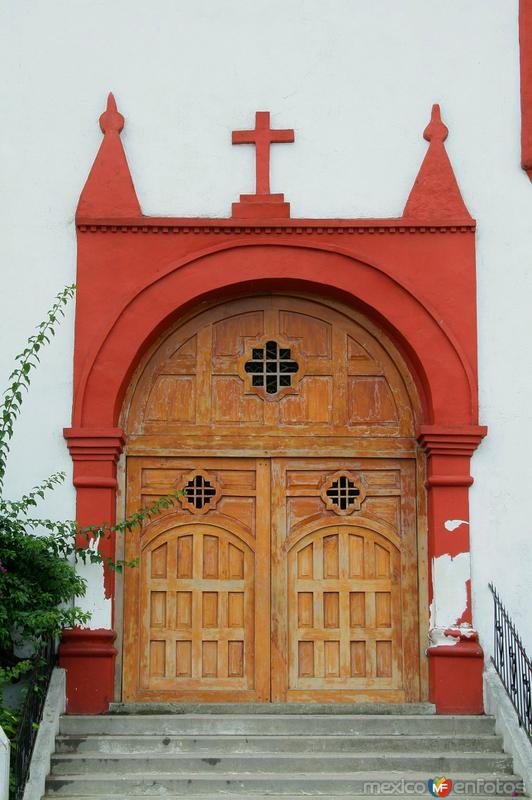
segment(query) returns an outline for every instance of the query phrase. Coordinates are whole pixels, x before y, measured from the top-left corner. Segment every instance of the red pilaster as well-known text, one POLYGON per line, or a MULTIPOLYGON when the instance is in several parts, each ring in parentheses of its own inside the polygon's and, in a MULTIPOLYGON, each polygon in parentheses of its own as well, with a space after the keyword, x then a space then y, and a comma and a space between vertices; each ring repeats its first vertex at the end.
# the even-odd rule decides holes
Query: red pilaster
POLYGON ((428 521, 430 562, 429 566, 430 626, 429 636, 431 644, 428 648, 431 698, 440 713, 483 713, 482 690, 483 653, 474 630, 471 609, 471 595, 469 509, 468 491, 473 479, 470 474, 470 458, 487 432, 484 426, 449 427, 436 425, 427 425, 420 428, 419 442, 427 454, 428 521))
POLYGON ((532 181, 532 0, 520 0, 519 9, 519 33, 520 55, 521 103, 521 165, 532 181))
MULTIPOLYGON (((63 431, 74 465, 73 483, 77 490, 76 517, 78 526, 82 528, 91 525, 114 524, 116 517, 116 464, 124 444, 123 431, 119 428, 94 429, 68 428, 63 431)), ((113 699, 115 649, 113 645, 116 634, 110 629, 80 629, 64 631, 60 651, 60 664, 67 669, 67 710, 71 713, 104 713, 113 699)), ((115 558, 115 538, 101 538, 98 550, 103 557, 115 558)), ((111 598, 114 594, 114 573, 104 565, 104 586, 105 598, 111 598)), ((85 545, 86 539, 81 537, 78 544, 85 545)))

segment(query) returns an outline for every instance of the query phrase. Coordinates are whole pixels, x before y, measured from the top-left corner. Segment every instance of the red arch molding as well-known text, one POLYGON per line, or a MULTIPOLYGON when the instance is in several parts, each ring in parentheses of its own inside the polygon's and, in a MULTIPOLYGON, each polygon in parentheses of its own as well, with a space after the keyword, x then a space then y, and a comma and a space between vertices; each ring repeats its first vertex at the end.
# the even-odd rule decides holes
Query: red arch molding
MULTIPOLYGON (((336 297, 364 312, 386 331, 409 365, 422 401, 423 418, 417 438, 427 455, 429 565, 439 558, 469 558, 469 526, 463 523, 449 536, 446 521, 467 520, 471 457, 487 430, 478 424, 475 246, 475 223, 466 210, 443 145, 447 132, 436 106, 424 137, 431 142, 402 217, 395 219, 339 220, 271 219, 272 205, 248 204, 257 218, 238 220, 239 205, 230 219, 142 217, 119 136, 123 121, 113 102, 102 117, 104 140, 80 200, 77 219, 78 258, 72 427, 64 430, 74 464, 74 484, 77 490, 77 522, 82 526, 116 519, 116 463, 125 442, 118 421, 124 393, 137 363, 154 339, 180 315, 211 300, 272 289, 311 291, 320 297, 336 297)), ((432 586, 429 578, 432 627, 429 654, 430 697, 440 712, 477 713, 482 710, 482 654, 471 617, 470 581, 466 581, 467 604, 454 619, 438 619, 438 596, 446 587, 432 586)), ((67 667, 68 709, 73 712, 101 713, 114 698, 114 631, 110 629, 65 631, 61 648, 61 663, 67 667), (97 680, 92 680, 97 663, 97 680)), ((114 574, 105 574, 106 596, 114 597, 114 574)), ((114 542, 106 541, 101 548, 105 555, 114 555, 114 542)))
POLYGON ((364 307, 370 316, 384 326, 396 344, 415 366, 413 373, 425 403, 427 422, 440 420, 446 424, 471 424, 477 416, 476 376, 463 348, 436 308, 407 284, 377 265, 362 261, 344 248, 331 245, 259 245, 246 242, 219 245, 175 263, 160 266, 155 277, 125 301, 100 338, 89 341, 90 348, 82 374, 77 376, 73 417, 73 425, 112 426, 117 424, 122 398, 130 376, 141 355, 154 338, 189 306, 198 304, 211 294, 233 295, 270 285, 311 286, 317 294, 341 295, 352 305, 364 307))

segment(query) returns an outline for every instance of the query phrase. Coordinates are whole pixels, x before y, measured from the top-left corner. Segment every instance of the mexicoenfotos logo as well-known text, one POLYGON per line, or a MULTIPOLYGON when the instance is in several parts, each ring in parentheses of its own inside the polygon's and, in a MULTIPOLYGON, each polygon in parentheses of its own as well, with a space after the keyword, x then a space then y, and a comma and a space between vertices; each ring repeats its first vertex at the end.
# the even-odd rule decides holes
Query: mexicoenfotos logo
POLYGON ((427 789, 432 796, 438 798, 448 797, 452 793, 452 797, 458 799, 460 797, 469 800, 477 796, 488 797, 525 797, 524 785, 522 780, 516 780, 510 776, 506 778, 486 778, 480 777, 474 780, 449 779, 442 776, 433 778, 429 780, 422 779, 404 780, 405 779, 364 782, 362 792, 364 796, 382 797, 390 795, 396 797, 427 797, 427 789))
POLYGON ((428 784, 428 788, 432 795, 433 796, 438 798, 443 797, 447 797, 451 793, 452 787, 452 780, 448 779, 444 777, 429 779, 428 784))

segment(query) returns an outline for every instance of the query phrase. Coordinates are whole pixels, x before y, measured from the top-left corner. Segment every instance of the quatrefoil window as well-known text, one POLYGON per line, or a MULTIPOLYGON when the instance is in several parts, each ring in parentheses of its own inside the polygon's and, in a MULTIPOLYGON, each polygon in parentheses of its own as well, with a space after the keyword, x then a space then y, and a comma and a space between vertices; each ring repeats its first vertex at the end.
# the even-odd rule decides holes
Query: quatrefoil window
POLYGON ((299 371, 299 363, 292 358, 291 348, 281 346, 274 340, 265 341, 264 347, 252 347, 251 358, 244 363, 244 370, 251 378, 251 387, 256 388, 261 388, 269 395, 277 394, 280 390, 292 387, 293 376, 299 371))
POLYGON ((184 508, 194 513, 198 513, 202 514, 214 508, 220 496, 220 489, 215 479, 203 471, 199 470, 187 475, 181 485, 181 489, 183 493, 180 498, 180 502, 184 508))
POLYGON ((327 478, 321 489, 321 497, 328 509, 340 515, 349 515, 354 511, 359 510, 366 496, 366 491, 362 481, 350 473, 346 472, 337 472, 327 478))

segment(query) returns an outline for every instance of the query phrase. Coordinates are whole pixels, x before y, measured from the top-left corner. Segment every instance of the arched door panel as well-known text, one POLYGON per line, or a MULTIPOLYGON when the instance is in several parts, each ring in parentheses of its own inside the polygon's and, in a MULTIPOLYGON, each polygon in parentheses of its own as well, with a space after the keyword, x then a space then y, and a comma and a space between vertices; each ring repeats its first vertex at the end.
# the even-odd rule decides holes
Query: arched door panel
POLYGON ((141 602, 146 618, 141 628, 141 687, 148 690, 176 690, 180 692, 210 688, 254 690, 254 554, 248 546, 222 527, 223 523, 207 525, 200 522, 171 529, 159 537, 143 551, 140 564, 141 582, 141 602))
POLYGON ((269 461, 262 459, 185 459, 144 457, 128 459, 128 502, 133 509, 178 489, 187 491, 172 512, 146 526, 141 532, 133 532, 126 538, 126 558, 140 556, 138 567, 125 571, 124 698, 132 701, 167 700, 224 702, 269 700, 270 691, 269 644, 270 540, 269 461))
POLYGON ((375 531, 354 524, 349 526, 319 528, 306 536, 288 552, 289 690, 355 689, 402 689, 401 621, 400 606, 400 554, 395 546, 375 531))

